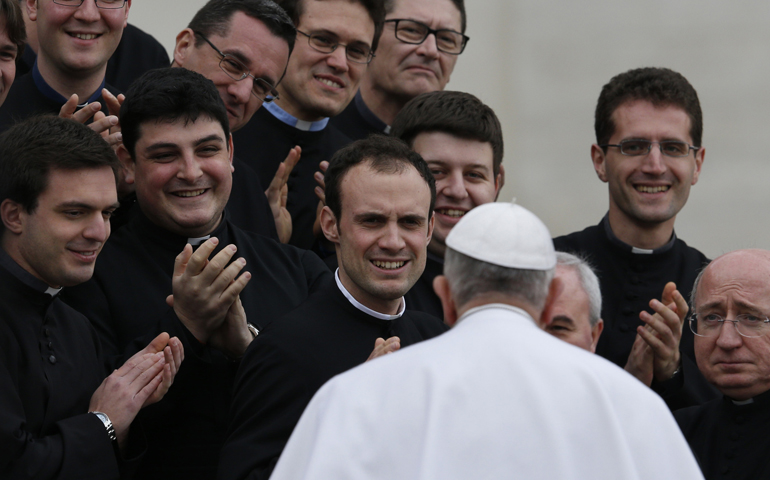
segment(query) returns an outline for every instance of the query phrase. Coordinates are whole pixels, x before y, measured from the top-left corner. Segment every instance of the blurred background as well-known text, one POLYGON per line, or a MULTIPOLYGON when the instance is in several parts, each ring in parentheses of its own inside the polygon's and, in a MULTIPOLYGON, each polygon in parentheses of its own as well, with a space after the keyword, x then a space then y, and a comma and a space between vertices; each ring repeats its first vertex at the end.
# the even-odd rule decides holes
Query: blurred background
MULTIPOLYGON (((598 223, 608 208, 607 186, 595 176, 590 158, 590 145, 594 142, 593 113, 601 87, 621 71, 644 66, 662 66, 681 72, 697 90, 704 114, 705 163, 698 184, 692 188, 689 201, 677 218, 676 235, 712 258, 738 248, 770 248, 770 222, 764 213, 770 206, 770 164, 767 160, 770 146, 766 132, 770 127, 770 90, 766 87, 770 74, 770 3, 750 1, 680 0, 669 1, 589 0, 568 3, 562 0, 466 0, 470 42, 459 59, 447 89, 470 92, 495 109, 504 128, 506 183, 498 199, 508 201, 515 197, 519 203, 536 213, 548 226, 555 237, 598 223)), ((134 0, 128 20, 157 38, 171 54, 176 34, 183 29, 205 0, 134 0)))

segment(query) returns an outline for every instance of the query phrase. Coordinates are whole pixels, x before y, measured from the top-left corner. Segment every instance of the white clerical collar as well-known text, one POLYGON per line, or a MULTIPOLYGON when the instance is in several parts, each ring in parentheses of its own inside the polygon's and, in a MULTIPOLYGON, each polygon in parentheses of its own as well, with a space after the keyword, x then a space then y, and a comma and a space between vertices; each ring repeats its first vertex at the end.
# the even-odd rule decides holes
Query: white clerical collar
POLYGON ((483 310, 492 309, 503 309, 511 311, 532 320, 533 324, 535 323, 530 314, 522 309, 508 304, 498 303, 492 303, 473 308, 466 311, 457 321, 457 323, 470 316, 483 310))
POLYGON ((274 102, 264 103, 262 108, 264 108, 279 120, 288 125, 297 128, 298 130, 315 132, 323 130, 327 125, 329 121, 329 117, 313 122, 305 121, 298 119, 285 111, 274 102))
POLYGON ((394 320, 399 318, 405 313, 405 298, 401 297, 401 306, 398 313, 395 315, 390 315, 377 312, 365 306, 355 299, 345 287, 342 283, 339 277, 339 267, 335 272, 335 279, 338 287, 343 294, 354 307, 369 315, 382 320, 394 320))
POLYGON ((188 243, 193 246, 198 246, 205 242, 207 240, 211 238, 211 235, 205 235, 207 236, 199 237, 191 237, 187 239, 187 243, 188 243))
POLYGON ((736 400, 732 400, 732 402, 736 405, 741 406, 750 404, 754 403, 754 399, 753 398, 749 398, 749 399, 741 401, 736 400))

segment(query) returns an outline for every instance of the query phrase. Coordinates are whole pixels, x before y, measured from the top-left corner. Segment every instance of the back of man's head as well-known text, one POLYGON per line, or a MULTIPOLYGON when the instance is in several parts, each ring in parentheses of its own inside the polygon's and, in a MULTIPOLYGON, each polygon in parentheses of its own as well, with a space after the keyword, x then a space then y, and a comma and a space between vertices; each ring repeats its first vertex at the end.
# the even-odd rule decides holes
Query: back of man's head
POLYGON ((27 213, 33 214, 38 204, 38 196, 47 189, 49 174, 54 169, 68 170, 95 169, 107 166, 113 170, 117 182, 119 163, 113 150, 103 138, 84 125, 74 121, 52 116, 41 116, 28 119, 13 126, 0 137, 0 202, 9 199, 21 205, 27 213))
POLYGON ((448 236, 444 270, 454 304, 459 311, 471 303, 496 303, 502 298, 508 299, 535 313, 534 318, 538 318, 546 303, 556 264, 556 259, 550 233, 543 223, 533 214, 519 205, 508 203, 488 203, 473 209, 462 218, 448 236))
MULTIPOLYGON (((359 3, 366 9, 375 26, 375 32, 372 44, 372 52, 376 50, 383 27, 385 12, 383 4, 383 0, 348 0, 352 3, 359 3)), ((295 26, 299 26, 301 17, 304 12, 304 2, 315 1, 321 0, 277 0, 277 2, 286 12, 293 21, 295 26)))
POLYGON ((658 107, 675 106, 685 111, 690 119, 691 126, 690 135, 695 146, 701 146, 703 125, 702 112, 696 91, 683 75, 672 70, 665 68, 646 67, 627 71, 614 77, 602 88, 595 112, 595 129, 597 144, 602 145, 608 143, 614 132, 615 128, 612 116, 616 109, 626 102, 640 100, 649 102, 658 107))
POLYGON ((17 56, 21 56, 27 39, 23 14, 18 0, 0 0, 0 16, 4 21, 4 30, 10 41, 17 46, 17 56))
POLYGON ((120 108, 120 120, 123 138, 123 144, 132 158, 135 158, 135 146, 141 135, 141 125, 150 122, 172 122, 178 120, 194 122, 201 116, 207 117, 220 123, 226 138, 230 136, 229 121, 226 110, 218 91, 212 82, 196 72, 182 68, 164 68, 149 71, 134 82, 126 95, 126 99, 120 108))
MULTIPOLYGON (((296 30, 291 19, 284 10, 271 0, 210 0, 198 11, 188 25, 193 31, 208 38, 214 35, 222 37, 228 36, 232 18, 235 13, 241 12, 248 16, 258 20, 265 24, 271 33, 285 40, 289 46, 290 53, 293 49, 296 38, 296 30)), ((204 41, 202 37, 196 36, 196 46, 200 46, 204 41)))
POLYGON ((337 219, 341 219, 341 186, 344 176, 355 166, 364 162, 374 170, 381 173, 398 173, 407 168, 415 168, 431 190, 431 201, 428 216, 432 214, 436 197, 435 180, 427 164, 420 155, 413 151, 402 141, 395 138, 382 135, 373 135, 366 139, 359 140, 350 144, 337 152, 332 158, 324 176, 326 204, 337 219))
POLYGON ((503 138, 501 125, 493 110, 471 94, 453 91, 436 91, 422 94, 409 101, 397 115, 391 127, 391 135, 401 139, 412 147, 415 138, 421 133, 441 132, 462 138, 491 144, 493 152, 493 172, 496 177, 503 158, 503 138))

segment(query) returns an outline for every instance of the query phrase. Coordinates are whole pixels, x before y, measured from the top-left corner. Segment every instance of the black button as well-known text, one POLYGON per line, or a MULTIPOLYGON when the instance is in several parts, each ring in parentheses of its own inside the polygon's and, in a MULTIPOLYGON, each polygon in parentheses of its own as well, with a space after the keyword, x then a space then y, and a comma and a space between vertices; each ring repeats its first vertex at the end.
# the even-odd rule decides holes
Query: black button
POLYGON ((633 308, 627 307, 622 310, 623 315, 629 316, 634 314, 634 310, 632 309, 633 308))
POLYGON ((45 330, 44 328, 44 333, 46 337, 49 337, 50 335, 50 331, 47 327, 45 330))
POLYGON ((627 324, 621 324, 619 328, 619 330, 623 333, 627 333, 630 329, 629 325, 627 324))
POLYGON ((48 342, 48 348, 52 350, 53 348, 53 344, 52 342, 48 342))
POLYGON ((55 356, 54 355, 50 355, 49 357, 49 361, 51 364, 55 364, 57 360, 55 356))

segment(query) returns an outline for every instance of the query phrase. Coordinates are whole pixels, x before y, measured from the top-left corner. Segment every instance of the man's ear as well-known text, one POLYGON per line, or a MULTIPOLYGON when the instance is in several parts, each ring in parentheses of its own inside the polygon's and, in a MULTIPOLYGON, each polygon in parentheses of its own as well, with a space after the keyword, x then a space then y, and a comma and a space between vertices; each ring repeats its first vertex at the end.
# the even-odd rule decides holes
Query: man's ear
POLYGON ((123 26, 124 30, 127 26, 129 12, 132 2, 132 0, 127 0, 127 2, 125 8, 125 18, 123 26))
POLYGON ((498 173, 495 179, 495 201, 497 201, 500 192, 505 182, 505 172, 504 165, 501 163, 499 166, 498 173))
POLYGON ((695 185, 697 183, 705 157, 705 147, 701 147, 695 154, 695 164, 693 177, 691 185, 695 185))
POLYGON ((122 143, 118 148, 116 152, 117 156, 120 161, 123 171, 123 180, 126 184, 130 185, 135 183, 135 162, 131 157, 125 146, 122 143))
POLYGON ((25 5, 27 12, 28 17, 33 21, 36 21, 37 15, 37 0, 26 0, 25 5))
POLYGON ((24 210, 22 205, 10 199, 5 199, 0 206, 0 215, 5 229, 17 235, 23 233, 23 216, 24 210))
POLYGON ((444 314, 444 322, 451 327, 455 325, 458 319, 456 306, 451 294, 450 286, 447 279, 444 275, 435 276, 433 283, 433 289, 441 301, 444 314))
POLYGON ((592 342, 590 346, 590 351, 594 354, 600 337, 604 327, 604 321, 600 318, 591 330, 592 342))
POLYGON ((426 246, 430 244, 432 238, 432 234, 434 229, 435 221, 435 212, 432 212, 431 215, 429 222, 428 229, 426 246))
MULTIPOLYGON (((554 277, 551 282, 546 300, 540 317, 541 321, 552 317, 552 310, 555 304, 556 299, 560 296, 564 288, 564 284, 560 278, 554 277)), ((545 322, 542 322, 543 326, 547 326, 545 322)), ((540 326, 541 322, 535 322, 540 326)))
POLYGON ((336 245, 340 243, 338 226, 336 217, 328 206, 324 206, 320 213, 320 225, 324 235, 328 240, 336 245))
POLYGON ((232 133, 229 134, 228 144, 228 148, 229 160, 231 167, 231 173, 235 171, 235 169, 233 165, 234 155, 234 146, 232 133))
POLYGON ((607 182, 605 153, 599 145, 594 143, 591 147, 591 152, 592 162, 597 175, 602 182, 607 182))
POLYGON ((195 48, 195 35, 192 29, 186 28, 177 35, 173 56, 173 63, 180 67, 184 67, 185 62, 191 50, 195 48))

